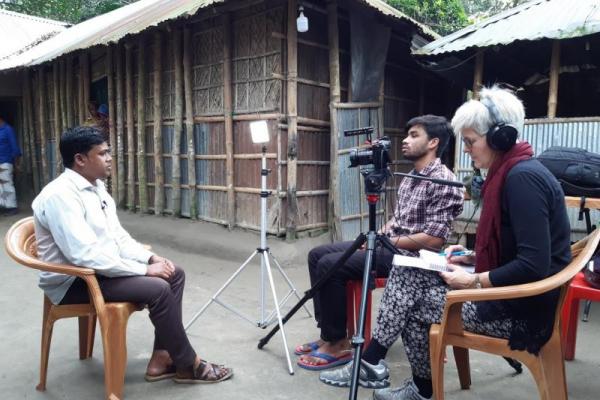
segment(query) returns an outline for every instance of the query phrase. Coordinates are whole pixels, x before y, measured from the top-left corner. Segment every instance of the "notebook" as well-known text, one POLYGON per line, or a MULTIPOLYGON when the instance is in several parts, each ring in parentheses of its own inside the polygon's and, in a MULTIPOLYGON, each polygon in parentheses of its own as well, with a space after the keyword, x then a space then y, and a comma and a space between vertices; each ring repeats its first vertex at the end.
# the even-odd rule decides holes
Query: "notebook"
MULTIPOLYGON (((440 272, 445 271, 450 271, 445 256, 437 253, 422 249, 419 252, 419 257, 414 257, 395 254, 392 263, 395 266, 400 266, 418 268, 440 272)), ((460 266, 470 273, 474 273, 474 266, 460 266)))

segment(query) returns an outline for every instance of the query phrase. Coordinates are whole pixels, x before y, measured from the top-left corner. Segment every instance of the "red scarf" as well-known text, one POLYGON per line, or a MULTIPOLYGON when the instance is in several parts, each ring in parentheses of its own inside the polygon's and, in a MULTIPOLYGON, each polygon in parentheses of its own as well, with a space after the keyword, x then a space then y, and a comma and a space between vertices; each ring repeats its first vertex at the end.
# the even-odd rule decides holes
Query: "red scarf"
POLYGON ((505 180, 508 173, 514 165, 521 161, 529 159, 533 156, 533 150, 530 144, 526 142, 519 142, 494 162, 488 172, 487 177, 482 188, 482 199, 483 205, 481 215, 476 233, 476 242, 475 246, 476 254, 476 272, 479 273, 488 271, 499 266, 500 258, 501 201, 502 192, 505 180))

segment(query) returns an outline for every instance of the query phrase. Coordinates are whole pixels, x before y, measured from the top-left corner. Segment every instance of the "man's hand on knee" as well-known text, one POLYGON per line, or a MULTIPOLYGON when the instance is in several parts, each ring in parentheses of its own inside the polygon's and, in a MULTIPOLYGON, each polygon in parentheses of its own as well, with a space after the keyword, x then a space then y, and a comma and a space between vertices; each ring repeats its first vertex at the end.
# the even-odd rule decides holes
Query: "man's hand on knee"
MULTIPOLYGON (((165 259, 157 262, 154 262, 148 265, 146 276, 152 276, 159 277, 167 280, 174 274, 175 268, 173 264, 169 261, 165 259)), ((153 260, 157 256, 153 256, 151 259, 152 262, 153 260)))

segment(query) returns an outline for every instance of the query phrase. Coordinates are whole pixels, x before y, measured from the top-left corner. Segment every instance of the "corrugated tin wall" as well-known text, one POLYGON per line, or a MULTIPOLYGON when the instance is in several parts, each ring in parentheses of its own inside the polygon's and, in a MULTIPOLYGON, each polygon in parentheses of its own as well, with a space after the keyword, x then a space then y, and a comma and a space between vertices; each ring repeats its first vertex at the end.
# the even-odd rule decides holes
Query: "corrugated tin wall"
MULTIPOLYGON (((522 139, 527 141, 533 146, 535 155, 539 155, 546 149, 553 146, 563 146, 580 148, 600 154, 600 118, 573 118, 571 119, 539 119, 526 121, 523 132, 522 139)), ((464 147, 463 141, 457 141, 455 170, 458 179, 461 180, 472 172, 470 157, 463 151, 464 147)), ((578 209, 568 208, 569 217, 574 234, 573 239, 580 238, 585 230, 585 221, 578 221, 578 209)), ((469 220, 475 210, 471 201, 467 201, 459 220, 469 220)), ((469 232, 474 232, 476 224, 479 218, 479 210, 474 217, 469 232)), ((592 209, 592 222, 600 220, 600 211, 592 209)))

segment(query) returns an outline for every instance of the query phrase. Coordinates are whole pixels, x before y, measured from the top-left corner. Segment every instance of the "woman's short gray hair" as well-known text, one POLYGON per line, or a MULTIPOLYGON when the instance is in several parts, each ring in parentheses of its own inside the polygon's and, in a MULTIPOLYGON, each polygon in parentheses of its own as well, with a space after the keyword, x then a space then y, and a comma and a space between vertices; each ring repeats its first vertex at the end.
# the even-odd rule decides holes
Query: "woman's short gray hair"
POLYGON ((472 129, 481 136, 486 135, 489 130, 495 123, 502 122, 515 127, 520 135, 524 126, 525 113, 523 103, 512 92, 495 85, 489 88, 483 88, 480 93, 480 97, 481 101, 475 100, 468 101, 458 108, 451 122, 452 128, 456 134, 461 134, 462 130, 467 129, 472 129), (492 115, 492 113, 484 103, 491 104, 495 107, 497 121, 492 115))

